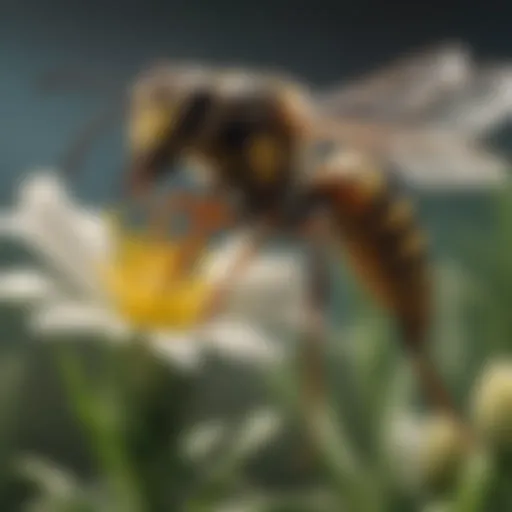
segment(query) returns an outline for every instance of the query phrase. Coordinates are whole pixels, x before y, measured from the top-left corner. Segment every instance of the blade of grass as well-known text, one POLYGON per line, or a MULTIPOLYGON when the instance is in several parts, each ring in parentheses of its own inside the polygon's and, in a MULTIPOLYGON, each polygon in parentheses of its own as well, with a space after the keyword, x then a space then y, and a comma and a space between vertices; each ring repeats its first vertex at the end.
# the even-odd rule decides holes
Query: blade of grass
POLYGON ((293 379, 293 368, 283 369, 279 369, 279 378, 270 378, 268 382, 270 387, 286 409, 310 425, 314 444, 320 455, 323 468, 325 469, 335 491, 341 501, 347 504, 349 510, 365 512, 380 511, 378 491, 375 487, 375 480, 365 468, 361 467, 359 458, 351 449, 352 444, 344 429, 339 417, 334 417, 328 403, 320 404, 312 418, 304 418, 302 412, 302 404, 299 396, 293 395, 289 392, 289 381, 293 379))
POLYGON ((92 383, 85 377, 76 355, 68 351, 67 347, 58 349, 58 359, 70 405, 80 423, 85 430, 89 441, 111 490, 116 499, 120 512, 141 512, 145 510, 144 502, 138 488, 138 483, 136 474, 131 465, 124 443, 122 427, 119 423, 119 404, 115 404, 115 398, 97 385, 92 383))
POLYGON ((489 491, 494 481, 495 471, 492 460, 487 453, 478 452, 473 454, 464 466, 460 480, 455 493, 455 498, 451 508, 453 512, 485 512, 488 510, 486 504, 489 491))

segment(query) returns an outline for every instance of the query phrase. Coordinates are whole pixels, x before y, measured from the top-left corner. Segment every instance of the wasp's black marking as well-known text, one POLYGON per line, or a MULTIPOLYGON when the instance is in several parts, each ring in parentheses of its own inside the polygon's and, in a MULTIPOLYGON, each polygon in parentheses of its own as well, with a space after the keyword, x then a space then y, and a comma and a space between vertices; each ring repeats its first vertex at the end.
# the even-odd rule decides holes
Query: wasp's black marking
POLYGON ((272 106, 265 96, 257 95, 255 96, 251 95, 249 96, 232 100, 229 104, 223 107, 224 109, 219 115, 215 132, 214 138, 219 147, 225 150, 238 151, 242 151, 247 141, 256 134, 270 131, 274 128, 271 117, 272 111, 272 106))
POLYGON ((193 95, 183 105, 179 114, 179 118, 175 130, 175 135, 176 139, 181 141, 186 140, 190 140, 199 134, 203 127, 206 120, 210 114, 215 101, 215 97, 210 90, 202 89, 191 94, 193 95))

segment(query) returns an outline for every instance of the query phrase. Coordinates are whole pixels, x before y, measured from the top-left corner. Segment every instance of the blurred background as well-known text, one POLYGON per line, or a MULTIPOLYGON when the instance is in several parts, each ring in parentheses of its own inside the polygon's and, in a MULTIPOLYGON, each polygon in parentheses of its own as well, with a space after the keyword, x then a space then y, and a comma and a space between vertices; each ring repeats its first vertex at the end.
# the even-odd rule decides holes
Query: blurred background
MULTIPOLYGON (((512 510, 512 494, 506 489, 509 461, 484 460, 492 470, 470 463, 447 492, 437 493, 437 480, 446 481, 443 471, 458 457, 453 438, 434 439, 430 455, 413 455, 429 467, 419 490, 411 483, 388 482, 389 464, 407 450, 403 440, 390 456, 382 456, 382 437, 389 423, 383 385, 408 368, 391 340, 397 337, 388 325, 358 293, 348 272, 342 273, 338 304, 350 303, 351 315, 337 313, 333 336, 344 339, 326 350, 333 406, 340 421, 323 438, 335 460, 303 467, 294 455, 303 444, 296 412, 288 412, 289 400, 268 386, 268 375, 256 368, 209 360, 197 378, 184 377, 157 358, 148 358, 148 368, 135 378, 141 359, 133 350, 106 350, 98 339, 80 336, 80 360, 67 364, 28 330, 26 306, 7 305, 0 310, 2 402, 1 421, 1 510, 18 511, 31 504, 38 510, 184 510, 313 510, 337 511, 422 510, 435 505, 450 510, 512 510), (242 462, 222 459, 227 449, 214 450, 206 462, 194 462, 178 450, 189 424, 212 421, 243 423, 252 409, 270 403, 290 419, 283 434, 242 462), (95 385, 100 381, 125 396, 122 413, 141 420, 126 433, 123 420, 97 420, 105 410, 118 410, 103 399, 111 392, 95 385), (18 470, 20 456, 41 457, 18 470), (312 489, 311 503, 298 493, 312 489), (435 492, 424 482, 436 479, 435 492)), ((8 212, 27 171, 56 167, 65 148, 87 120, 100 111, 139 70, 162 58, 283 69, 321 89, 363 76, 408 51, 447 40, 467 42, 476 58, 508 64, 512 51, 509 23, 512 7, 500 2, 449 2, 303 1, 120 1, 3 0, 0 10, 0 205, 8 212), (81 70, 115 85, 84 92, 70 90, 63 94, 43 94, 36 83, 45 73, 57 69, 81 70)), ((512 197, 505 182, 498 187, 482 187, 468 191, 415 191, 423 223, 429 228, 436 268, 437 311, 433 350, 462 408, 468 412, 486 361, 504 361, 512 346, 509 313, 512 266, 509 262, 512 197)), ((123 156, 122 127, 118 125, 98 141, 72 188, 74 197, 99 208, 114 199, 123 156)), ((512 371, 508 366, 485 410, 495 449, 512 446, 512 371)), ((33 262, 33 255, 16 244, 1 240, 0 254, 4 267, 33 262)), ((399 386, 400 418, 422 405, 407 375, 399 386)), ((488 133, 490 146, 510 155, 510 131, 506 125, 488 133)), ((404 428, 399 439, 422 438, 411 443, 417 447, 430 436, 419 427, 404 428)), ((296 378, 282 371, 292 389, 296 378)))

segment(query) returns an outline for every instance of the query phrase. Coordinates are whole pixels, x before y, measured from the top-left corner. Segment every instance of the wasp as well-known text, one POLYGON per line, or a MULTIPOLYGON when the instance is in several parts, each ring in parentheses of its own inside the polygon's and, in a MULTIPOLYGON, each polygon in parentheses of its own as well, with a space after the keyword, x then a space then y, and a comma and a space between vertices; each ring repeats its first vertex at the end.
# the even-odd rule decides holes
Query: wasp
MULTIPOLYGON (((164 63, 147 70, 134 83, 130 93, 128 116, 129 165, 126 174, 126 193, 134 200, 147 202, 151 191, 165 177, 176 173, 182 162, 188 162, 191 169, 201 168, 210 194, 201 216, 207 221, 213 217, 248 228, 248 243, 230 275, 234 279, 271 237, 292 234, 307 244, 310 264, 308 332, 311 348, 322 337, 323 321, 330 288, 327 273, 327 256, 333 249, 345 255, 354 271, 376 300, 398 321, 404 348, 410 357, 426 395, 434 405, 454 415, 455 407, 447 390, 426 352, 428 331, 432 316, 430 267, 426 239, 410 199, 397 184, 397 174, 387 152, 399 134, 402 146, 417 140, 418 125, 415 121, 433 98, 432 94, 424 94, 410 100, 407 111, 410 115, 399 131, 383 112, 381 119, 368 121, 356 108, 388 87, 391 77, 406 75, 411 66, 399 66, 377 77, 372 87, 353 88, 345 94, 332 94, 321 110, 315 97, 300 81, 270 73, 253 73, 239 69, 210 69, 193 66, 178 66, 164 63)), ((219 284, 205 310, 205 320, 222 307, 226 283, 219 284)), ((207 241, 208 231, 196 225, 199 234, 188 255, 191 262, 207 241)), ((170 199, 170 207, 186 206, 184 196, 170 199)), ((309 354, 312 362, 316 351, 312 349, 309 354)))
MULTIPOLYGON (((405 347, 413 359, 430 399, 443 408, 453 410, 449 397, 426 358, 424 348, 430 317, 430 279, 426 242, 408 198, 399 193, 392 177, 377 159, 339 144, 322 122, 316 118, 315 110, 306 90, 293 81, 260 74, 251 75, 244 71, 211 71, 179 70, 162 66, 150 71, 134 85, 129 117, 130 163, 127 186, 131 197, 141 200, 160 179, 177 169, 182 157, 202 164, 213 196, 220 208, 227 204, 240 224, 247 226, 250 233, 247 246, 230 278, 235 278, 270 237, 291 233, 305 238, 311 259, 310 318, 312 323, 324 313, 329 289, 324 252, 334 247, 344 250, 353 268, 380 303, 395 316, 400 326, 405 347)), ((211 308, 205 315, 211 315, 222 306, 222 287, 212 293, 211 308)), ((205 220, 213 214, 214 201, 211 212, 205 211, 205 220)))

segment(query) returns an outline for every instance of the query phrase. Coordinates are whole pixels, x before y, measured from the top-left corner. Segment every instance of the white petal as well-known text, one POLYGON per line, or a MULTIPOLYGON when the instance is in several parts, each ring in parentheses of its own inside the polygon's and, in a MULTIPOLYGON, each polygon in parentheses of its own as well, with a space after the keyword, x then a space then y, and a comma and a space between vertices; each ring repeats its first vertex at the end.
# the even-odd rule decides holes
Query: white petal
MULTIPOLYGON (((304 267, 301 259, 292 255, 270 255, 259 255, 233 285, 227 306, 227 314, 232 317, 258 324, 262 323, 287 328, 301 329, 297 322, 304 307, 306 285, 304 267)), ((211 259, 206 265, 205 271, 211 280, 217 281, 222 279, 226 276, 235 257, 242 248, 243 238, 235 238, 215 252, 211 259)))
POLYGON ((240 280, 239 287, 241 291, 245 290, 251 293, 257 292, 262 293, 266 292, 270 299, 276 292, 278 295, 277 300, 282 299, 286 294, 291 295, 289 290, 301 293, 304 283, 304 272, 299 260, 287 255, 277 256, 265 255, 255 260, 250 268, 244 278, 240 280))
POLYGON ((199 368, 202 362, 202 354, 204 347, 200 340, 190 333, 156 332, 150 335, 150 339, 154 352, 164 359, 172 363, 183 370, 191 371, 199 368))
POLYGON ((33 212, 48 212, 50 207, 54 211, 67 212, 67 218, 63 221, 70 221, 80 235, 89 251, 95 256, 99 255, 103 256, 108 240, 108 231, 107 226, 100 213, 84 207, 72 198, 62 181, 54 171, 38 171, 28 178, 20 191, 20 204, 23 209, 33 212))
POLYGON ((281 258, 268 256, 256 261, 253 267, 234 286, 228 308, 229 313, 243 317, 252 318, 256 321, 289 326, 290 321, 297 320, 297 310, 303 310, 305 297, 304 272, 288 258, 282 257, 281 258))
POLYGON ((67 204, 68 196, 63 182, 56 170, 51 169, 38 168, 25 177, 20 189, 20 197, 21 203, 25 205, 48 204, 67 204))
POLYGON ((84 241, 84 244, 90 253, 91 259, 98 261, 102 261, 112 252, 111 243, 112 240, 109 233, 109 229, 107 223, 101 216, 101 212, 78 207, 72 212, 74 221, 84 241))
MULTIPOLYGON (((248 278, 250 282, 260 279, 264 279, 269 282, 278 279, 285 280, 296 275, 296 273, 302 269, 302 263, 300 259, 289 255, 269 255, 263 254, 256 258, 243 275, 249 275, 253 278, 248 278)), ((209 278, 213 280, 222 279, 228 275, 233 263, 244 248, 246 241, 246 236, 243 232, 232 236, 215 250, 209 259, 205 264, 205 271, 209 278)))
POLYGON ((103 307, 80 302, 63 301, 46 306, 37 311, 33 316, 31 320, 31 326, 34 332, 41 335, 59 335, 80 334, 106 335, 114 339, 125 338, 128 336, 130 331, 125 324, 120 321, 107 309, 103 307))
POLYGON ((13 269, 0 273, 0 300, 5 301, 25 302, 26 301, 39 301, 48 297, 56 294, 56 289, 52 282, 41 273, 34 269, 13 269))
MULTIPOLYGON (((57 337, 63 336, 70 340, 69 335, 90 335, 106 337, 106 341, 121 343, 128 342, 134 330, 106 308, 99 305, 93 305, 82 302, 60 301, 40 309, 33 315, 31 322, 32 330, 37 334, 53 340, 57 337)), ((154 353, 177 368, 187 371, 195 370, 200 366, 203 346, 192 334, 161 332, 147 333, 148 340, 154 353)))
POLYGON ((219 420, 210 420, 192 427, 185 435, 181 445, 185 456, 196 461, 209 455, 219 444, 227 430, 226 424, 219 420))
POLYGON ((395 417, 391 418, 389 424, 385 444, 385 449, 387 453, 389 468, 397 479, 398 483, 406 486, 411 489, 416 489, 420 482, 421 462, 421 451, 425 435, 424 423, 423 418, 404 413, 398 413, 395 417))
POLYGON ((26 240, 50 263, 55 270, 74 284, 78 291, 97 296, 99 292, 99 284, 96 279, 96 262, 95 251, 91 249, 84 223, 76 219, 81 219, 76 208, 57 178, 50 175, 37 175, 28 177, 20 191, 20 207, 19 214, 26 240))
POLYGON ((241 235, 233 235, 228 241, 223 243, 220 247, 216 249, 205 263, 205 273, 213 280, 223 279, 227 274, 233 262, 236 258, 239 252, 243 249, 244 239, 241 235))
POLYGON ((19 458, 16 465, 23 476, 29 480, 35 483, 44 491, 56 497, 70 496, 77 491, 78 483, 74 475, 53 463, 52 461, 30 455, 26 455, 19 458))
POLYGON ((233 321, 225 320, 223 321, 218 321, 207 328, 204 335, 209 347, 216 353, 222 356, 239 361, 254 363, 261 363, 265 364, 272 363, 282 360, 283 354, 283 349, 275 342, 266 337, 259 331, 248 324, 238 323, 233 321))
POLYGON ((274 438, 281 430, 283 426, 283 418, 277 411, 267 408, 261 408, 249 414, 244 422, 244 426, 241 430, 241 434, 236 441, 237 452, 247 455, 255 452, 274 438))

